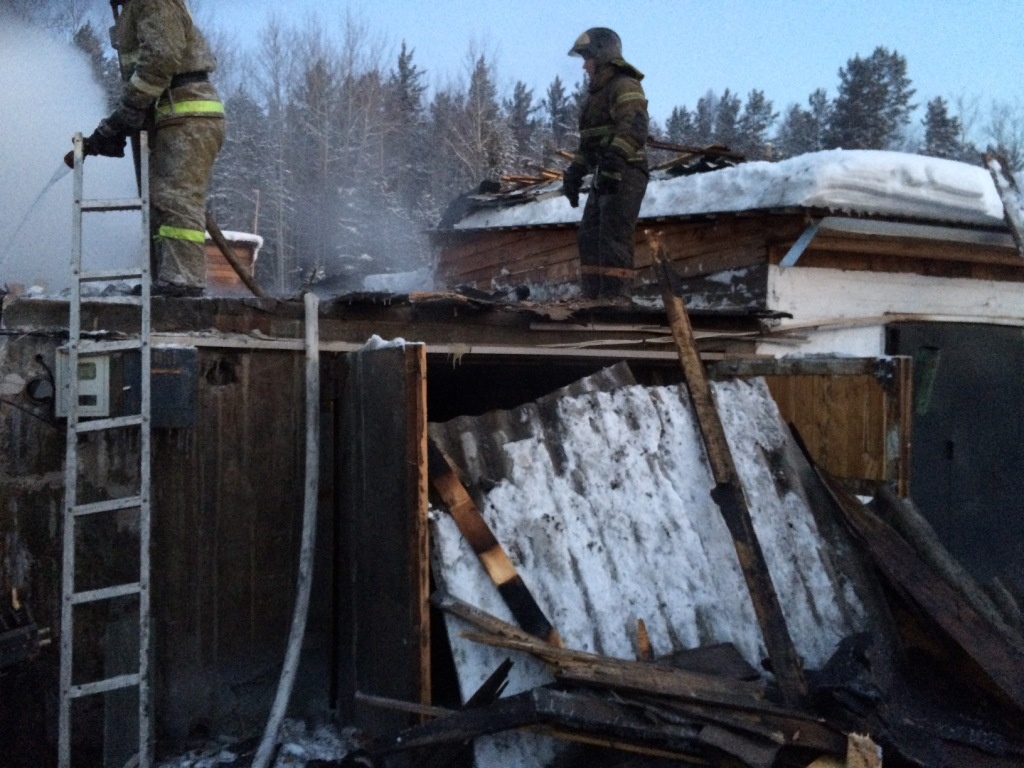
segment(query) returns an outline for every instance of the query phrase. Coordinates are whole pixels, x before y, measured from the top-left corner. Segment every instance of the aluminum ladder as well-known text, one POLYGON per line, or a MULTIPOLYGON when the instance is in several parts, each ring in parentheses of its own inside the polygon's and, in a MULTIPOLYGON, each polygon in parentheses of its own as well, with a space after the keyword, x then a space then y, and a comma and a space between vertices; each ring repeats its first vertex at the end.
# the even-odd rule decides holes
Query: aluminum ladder
MULTIPOLYGON (((127 725, 111 723, 107 707, 116 696, 122 706, 129 691, 137 689, 138 715, 137 753, 130 762, 140 768, 150 768, 152 762, 150 654, 151 430, 151 308, 149 167, 147 133, 141 133, 138 155, 138 198, 107 200, 84 200, 83 143, 81 133, 74 136, 74 171, 71 261, 73 279, 69 307, 69 340, 66 348, 67 370, 60 394, 66 405, 65 499, 63 509, 63 553, 58 754, 60 768, 72 767, 72 727, 75 701, 103 694, 106 726, 127 725), (115 600, 138 602, 138 660, 111 653, 104 641, 103 679, 78 680, 82 659, 75 657, 76 610, 111 611, 115 600), (116 516, 115 523, 138 531, 138 579, 129 583, 108 584, 83 590, 76 587, 76 551, 87 557, 99 543, 89 543, 82 530, 91 521, 99 521, 103 515, 116 516), (138 448, 138 482, 127 497, 80 503, 81 443, 113 430, 130 436, 124 443, 138 448), (83 265, 83 214, 112 211, 138 211, 141 215, 139 266, 128 269, 92 270, 83 265), (101 356, 137 352, 140 359, 139 412, 122 416, 89 418, 79 388, 101 356), (116 340, 83 337, 82 322, 83 285, 121 280, 139 280, 141 293, 130 300, 138 305, 139 319, 138 335, 116 340), (132 670, 126 673, 109 673, 112 665, 132 670)), ((110 561, 126 561, 128 554, 114 552, 110 561)), ((104 751, 112 740, 105 734, 104 751)), ((113 542, 105 541, 101 544, 113 548, 113 542)), ((82 618, 79 625, 90 626, 82 618)))

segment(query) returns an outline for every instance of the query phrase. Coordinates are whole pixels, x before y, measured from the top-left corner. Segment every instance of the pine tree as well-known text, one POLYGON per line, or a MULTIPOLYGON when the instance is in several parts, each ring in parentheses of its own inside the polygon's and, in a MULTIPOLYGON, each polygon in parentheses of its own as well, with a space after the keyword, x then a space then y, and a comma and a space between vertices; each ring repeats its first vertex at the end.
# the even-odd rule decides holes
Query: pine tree
POLYGON ((574 104, 566 93, 565 86, 557 75, 548 88, 542 106, 545 116, 545 126, 550 133, 551 145, 553 149, 569 149, 570 142, 567 138, 577 130, 578 114, 574 104))
POLYGON ((937 97, 927 103, 926 114, 922 122, 925 128, 925 139, 921 152, 926 155, 950 159, 959 159, 962 155, 962 149, 959 139, 961 132, 961 127, 957 118, 949 114, 947 102, 942 98, 937 97))
POLYGON ((289 105, 288 120, 293 139, 291 145, 291 167, 294 174, 297 207, 294 216, 298 250, 304 261, 300 266, 305 270, 323 269, 335 254, 341 222, 335 191, 335 170, 341 157, 337 132, 337 97, 339 85, 330 61, 322 53, 304 64, 300 84, 289 105))
POLYGON ((741 106, 741 102, 738 96, 734 94, 727 87, 718 102, 714 117, 713 141, 718 144, 726 145, 731 148, 735 148, 739 140, 739 127, 738 123, 741 106))
POLYGON ((382 172, 387 184, 408 212, 421 212, 423 198, 429 187, 429 169, 423 161, 428 149, 424 97, 427 87, 422 83, 424 74, 413 62, 413 53, 403 42, 396 67, 390 74, 384 89, 384 135, 382 151, 384 164, 382 172))
POLYGON ((508 125, 512 135, 517 164, 521 167, 525 164, 534 163, 539 159, 539 149, 536 142, 538 129, 538 121, 533 115, 541 108, 533 104, 533 92, 521 81, 517 81, 514 87, 512 97, 504 101, 504 109, 508 125))
POLYGON ((694 115, 694 132, 695 144, 699 146, 712 144, 715 140, 715 117, 717 112, 719 100, 713 91, 709 90, 705 95, 698 100, 694 115))
POLYGON ((490 63, 481 55, 476 58, 465 98, 461 102, 455 121, 451 123, 445 141, 460 166, 458 176, 464 180, 462 191, 489 179, 494 180, 511 167, 513 153, 513 140, 507 125, 502 119, 495 85, 490 63))
POLYGON ((674 107, 666 123, 665 129, 667 141, 686 146, 691 146, 697 143, 694 121, 690 112, 684 107, 674 107))
POLYGON ((94 79, 103 89, 107 105, 111 108, 120 95, 121 83, 120 70, 115 56, 107 56, 105 47, 96 31, 90 22, 87 22, 74 33, 72 40, 73 45, 83 51, 88 58, 94 79))
POLYGON ((743 111, 738 120, 738 136, 734 149, 743 153, 749 158, 753 159, 757 158, 768 159, 770 154, 769 147, 768 131, 779 115, 774 112, 772 102, 766 99, 764 92, 759 90, 753 90, 748 95, 743 111))
POLYGON ((783 159, 806 153, 819 151, 824 148, 824 137, 829 121, 831 105, 824 89, 817 89, 808 98, 808 109, 804 109, 795 104, 790 107, 775 137, 773 150, 776 159, 783 159))
POLYGON ((102 83, 106 58, 103 44, 90 23, 86 23, 74 32, 72 39, 73 45, 84 52, 88 58, 94 78, 98 83, 102 83))
POLYGON ((857 56, 847 62, 847 66, 839 70, 840 84, 826 137, 826 144, 830 147, 852 149, 886 149, 894 147, 900 139, 903 131, 910 121, 910 114, 917 106, 909 101, 915 92, 910 86, 905 58, 895 51, 891 52, 879 46, 867 60, 857 56))

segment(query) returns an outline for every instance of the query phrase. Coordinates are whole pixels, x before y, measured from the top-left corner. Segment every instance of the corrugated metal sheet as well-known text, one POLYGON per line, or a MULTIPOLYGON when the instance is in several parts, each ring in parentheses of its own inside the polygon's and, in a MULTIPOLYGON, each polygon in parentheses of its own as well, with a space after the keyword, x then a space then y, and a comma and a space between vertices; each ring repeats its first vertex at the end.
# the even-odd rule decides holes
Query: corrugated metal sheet
MULTIPOLYGON (((572 389, 519 408, 430 426, 430 436, 457 462, 482 513, 544 611, 569 647, 621 658, 634 658, 636 622, 643 618, 657 655, 718 642, 733 642, 750 663, 759 666, 765 652, 731 538, 709 494, 713 482, 687 395, 677 387, 640 388, 621 368, 607 371, 572 389)), ((823 664, 841 638, 865 626, 865 607, 848 580, 835 576, 842 571, 818 527, 799 477, 799 457, 763 380, 714 384, 726 432, 751 506, 751 513, 797 650, 811 669, 823 664)), ((437 511, 433 521, 434 572, 442 586, 456 596, 510 621, 512 616, 447 514, 437 511)), ((464 695, 472 692, 508 653, 474 646, 457 636, 462 627, 453 619, 449 628, 464 695)), ((545 671, 530 658, 517 659, 518 678, 512 681, 510 692, 545 682, 545 671)))

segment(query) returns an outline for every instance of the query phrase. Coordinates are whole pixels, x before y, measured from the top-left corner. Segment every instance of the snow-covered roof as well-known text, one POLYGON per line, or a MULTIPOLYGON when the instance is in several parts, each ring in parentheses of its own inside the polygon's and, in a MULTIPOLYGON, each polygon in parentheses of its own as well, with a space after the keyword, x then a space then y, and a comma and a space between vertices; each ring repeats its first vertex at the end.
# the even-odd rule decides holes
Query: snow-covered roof
MULTIPOLYGON (((984 167, 948 160, 898 152, 867 150, 831 150, 797 156, 781 162, 751 162, 712 172, 670 178, 654 173, 639 215, 642 219, 787 208, 814 208, 849 214, 873 215, 961 224, 999 226, 1004 222, 1003 206, 990 174, 984 167)), ((535 201, 502 208, 488 208, 474 211, 453 226, 457 230, 578 223, 582 207, 574 209, 557 192, 561 182, 551 182, 548 196, 542 190, 535 201)))

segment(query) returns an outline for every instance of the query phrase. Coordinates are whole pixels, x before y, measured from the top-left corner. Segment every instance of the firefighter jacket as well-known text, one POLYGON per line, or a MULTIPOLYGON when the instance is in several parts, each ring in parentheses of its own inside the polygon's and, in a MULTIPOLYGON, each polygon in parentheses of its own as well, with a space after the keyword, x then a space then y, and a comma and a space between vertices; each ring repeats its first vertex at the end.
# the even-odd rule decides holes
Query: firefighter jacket
POLYGON ((216 60, 206 40, 197 27, 184 0, 131 0, 125 4, 113 33, 114 43, 119 55, 124 83, 118 111, 150 112, 158 125, 167 120, 189 117, 223 117, 224 109, 207 75, 216 68, 216 60))
POLYGON ((589 94, 581 110, 579 121, 580 143, 572 162, 592 170, 611 153, 618 156, 616 164, 624 162, 631 166, 647 170, 646 144, 649 124, 646 97, 640 82, 644 75, 622 59, 613 59, 598 70, 589 85, 589 94))

